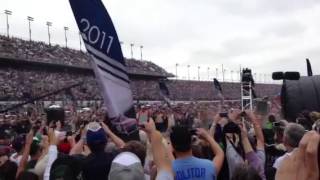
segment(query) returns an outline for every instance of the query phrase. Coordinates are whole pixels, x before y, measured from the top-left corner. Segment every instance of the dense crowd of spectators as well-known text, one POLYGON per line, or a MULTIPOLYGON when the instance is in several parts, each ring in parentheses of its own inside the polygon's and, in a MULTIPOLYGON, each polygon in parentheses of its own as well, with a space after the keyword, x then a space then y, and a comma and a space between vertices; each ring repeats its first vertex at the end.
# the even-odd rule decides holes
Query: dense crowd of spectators
MULTIPOLYGON (((85 82, 83 85, 75 87, 70 90, 62 92, 54 96, 47 97, 46 100, 96 100, 101 99, 101 97, 93 76, 70 72, 51 72, 36 70, 5 68, 0 68, 0 87, 2 87, 0 91, 0 100, 5 101, 25 100, 29 98, 36 97, 47 92, 51 92, 59 88, 63 88, 79 82, 85 82)), ((0 57, 6 57, 31 61, 50 63, 84 67, 89 67, 88 59, 88 55, 84 52, 58 46, 59 45, 51 46, 43 42, 27 41, 17 38, 9 38, 0 35, 0 57)), ((166 81, 169 92, 169 98, 173 100, 186 101, 191 100, 218 100, 217 93, 213 87, 212 82, 187 81, 180 80, 176 81, 166 81)), ((155 79, 152 80, 132 79, 132 88, 134 99, 141 100, 162 100, 158 83, 155 79)), ((149 61, 140 61, 129 58, 126 62, 130 74, 138 75, 164 77, 171 76, 164 69, 149 61)), ((240 99, 240 84, 236 83, 222 83, 222 88, 225 95, 225 99, 240 99)), ((280 91, 280 86, 276 85, 266 85, 258 84, 255 89, 258 96, 272 96, 277 95, 280 91)))
MULTIPOLYGON (((77 73, 71 71, 59 72, 34 69, 28 69, 0 68, 0 101, 8 101, 25 100, 43 95, 46 93, 70 86, 81 82, 81 85, 59 93, 56 95, 45 98, 45 100, 101 100, 100 92, 95 79, 93 75, 77 73)), ((218 98, 216 90, 214 87, 212 82, 173 80, 165 81, 169 91, 169 98, 172 100, 188 101, 199 100, 217 100, 218 98)), ((159 84, 157 80, 152 80, 132 79, 131 83, 134 99, 141 100, 161 100, 159 84)), ((230 100, 240 99, 240 83, 221 83, 225 99, 230 100)), ((280 90, 280 85, 261 85, 259 84, 255 87, 257 95, 272 96, 279 94, 280 90)))
POLYGON ((36 61, 49 63, 60 64, 71 65, 85 67, 89 67, 88 57, 86 53, 68 48, 62 47, 58 45, 50 46, 44 42, 28 41, 22 39, 11 37, 13 38, 9 38, 5 36, 0 36, 0 53, 2 57, 14 58, 32 61, 36 61))
MULTIPOLYGON (((4 57, 18 59, 48 63, 67 65, 73 66, 84 67, 90 68, 89 61, 89 56, 85 52, 63 47, 56 45, 49 45, 43 42, 32 41, 28 41, 17 38, 9 38, 5 36, 0 35, 0 57, 4 57)), ((162 77, 172 76, 172 74, 167 73, 164 69, 149 61, 140 61, 133 59, 126 59, 126 64, 128 68, 128 72, 132 74, 145 75, 161 76, 162 77)))
POLYGON ((150 61, 143 61, 132 59, 126 59, 126 65, 129 73, 131 74, 148 76, 149 75, 153 76, 168 77, 173 77, 173 74, 171 74, 165 71, 164 69, 150 61))
POLYGON ((0 68, 0 84, 1 88, 0 93, 0 100, 3 101, 29 100, 29 99, 41 96, 47 93, 82 82, 86 82, 85 83, 69 90, 63 91, 55 95, 44 98, 44 100, 96 100, 100 99, 100 94, 97 87, 96 83, 93 78, 93 76, 88 76, 66 72, 49 72, 41 70, 14 69, 11 68, 0 68))
MULTIPOLYGON (((219 99, 217 95, 218 93, 213 84, 213 82, 205 81, 196 81, 176 80, 171 81, 167 81, 167 85, 170 93, 170 97, 173 99, 184 100, 215 100, 219 99)), ((231 83, 225 82, 227 83, 221 83, 222 93, 226 100, 235 100, 241 98, 241 87, 240 83, 231 83)), ((271 96, 275 96, 279 94, 281 86, 273 84, 257 84, 254 88, 256 93, 258 97, 271 96)))

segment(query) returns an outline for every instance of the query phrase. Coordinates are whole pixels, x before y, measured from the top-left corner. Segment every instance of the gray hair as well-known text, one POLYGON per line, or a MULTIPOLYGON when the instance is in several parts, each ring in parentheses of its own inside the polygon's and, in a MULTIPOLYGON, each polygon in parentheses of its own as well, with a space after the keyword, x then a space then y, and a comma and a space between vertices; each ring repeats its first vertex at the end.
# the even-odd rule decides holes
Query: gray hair
POLYGON ((289 123, 286 127, 284 131, 284 141, 290 146, 294 148, 299 146, 299 143, 302 138, 303 137, 305 132, 305 128, 299 124, 295 123, 289 123))

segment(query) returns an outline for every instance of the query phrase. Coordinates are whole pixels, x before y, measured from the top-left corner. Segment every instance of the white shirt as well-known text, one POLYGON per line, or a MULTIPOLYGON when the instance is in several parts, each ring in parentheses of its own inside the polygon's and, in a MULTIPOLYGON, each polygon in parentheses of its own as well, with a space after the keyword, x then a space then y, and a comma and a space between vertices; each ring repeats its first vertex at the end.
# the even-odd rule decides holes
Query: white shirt
POLYGON ((277 159, 276 160, 273 165, 273 168, 278 169, 281 165, 282 162, 286 157, 291 155, 292 153, 291 151, 290 153, 286 153, 282 156, 277 159))
POLYGON ((46 166, 44 176, 44 180, 49 180, 50 178, 50 173, 51 167, 53 163, 57 158, 58 154, 57 146, 55 145, 51 145, 49 146, 48 155, 48 162, 46 166))

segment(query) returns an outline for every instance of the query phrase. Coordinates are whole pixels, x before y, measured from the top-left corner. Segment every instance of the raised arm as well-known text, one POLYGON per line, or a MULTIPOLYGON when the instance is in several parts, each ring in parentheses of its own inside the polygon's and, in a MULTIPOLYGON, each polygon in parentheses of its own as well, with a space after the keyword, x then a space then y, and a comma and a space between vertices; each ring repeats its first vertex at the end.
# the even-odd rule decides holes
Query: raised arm
POLYGON ((257 115, 256 115, 251 111, 246 111, 246 113, 251 121, 253 125, 257 141, 257 149, 259 150, 263 150, 264 152, 264 143, 265 143, 262 129, 261 124, 261 119, 259 119, 257 115))
POLYGON ((18 167, 16 175, 17 178, 20 174, 20 173, 24 171, 28 161, 28 159, 30 152, 31 145, 33 141, 33 137, 34 133, 32 129, 32 127, 30 131, 28 134, 27 133, 25 145, 21 160, 18 167))
POLYGON ((215 156, 214 156, 213 160, 212 160, 217 172, 217 174, 219 173, 222 167, 224 160, 224 153, 220 146, 219 145, 209 133, 205 130, 201 128, 198 128, 197 130, 197 134, 201 137, 208 142, 215 156))
POLYGON ((244 122, 242 122, 241 126, 240 124, 241 132, 241 138, 243 147, 246 154, 254 151, 253 150, 253 149, 248 138, 248 132, 246 126, 244 122))
POLYGON ((147 133, 151 143, 154 162, 157 168, 157 172, 159 173, 161 171, 165 171, 173 175, 172 171, 171 162, 166 149, 162 142, 162 136, 160 132, 156 130, 155 125, 153 119, 150 118, 148 122, 144 124, 146 133, 147 133))
POLYGON ((216 126, 219 122, 221 119, 219 111, 214 117, 213 121, 210 128, 209 132, 212 137, 214 137, 216 126))
POLYGON ((49 142, 48 157, 48 162, 47 162, 44 174, 44 180, 49 180, 50 178, 50 173, 51 167, 53 163, 57 158, 58 154, 57 146, 58 142, 58 138, 56 136, 53 128, 49 128, 48 132, 49 142))
POLYGON ((109 127, 103 122, 101 122, 102 127, 107 134, 115 144, 118 148, 123 148, 125 146, 125 142, 111 131, 109 127))

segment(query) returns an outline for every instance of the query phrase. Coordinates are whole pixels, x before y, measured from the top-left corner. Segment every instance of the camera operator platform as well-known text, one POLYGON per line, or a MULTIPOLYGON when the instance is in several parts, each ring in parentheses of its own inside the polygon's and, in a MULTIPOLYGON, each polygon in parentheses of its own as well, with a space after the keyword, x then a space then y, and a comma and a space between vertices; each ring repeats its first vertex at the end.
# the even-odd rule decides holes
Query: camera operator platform
POLYGON ((253 99, 255 96, 254 89, 253 91, 254 81, 252 76, 251 69, 243 69, 241 73, 241 107, 242 111, 249 110, 253 110, 253 99))

